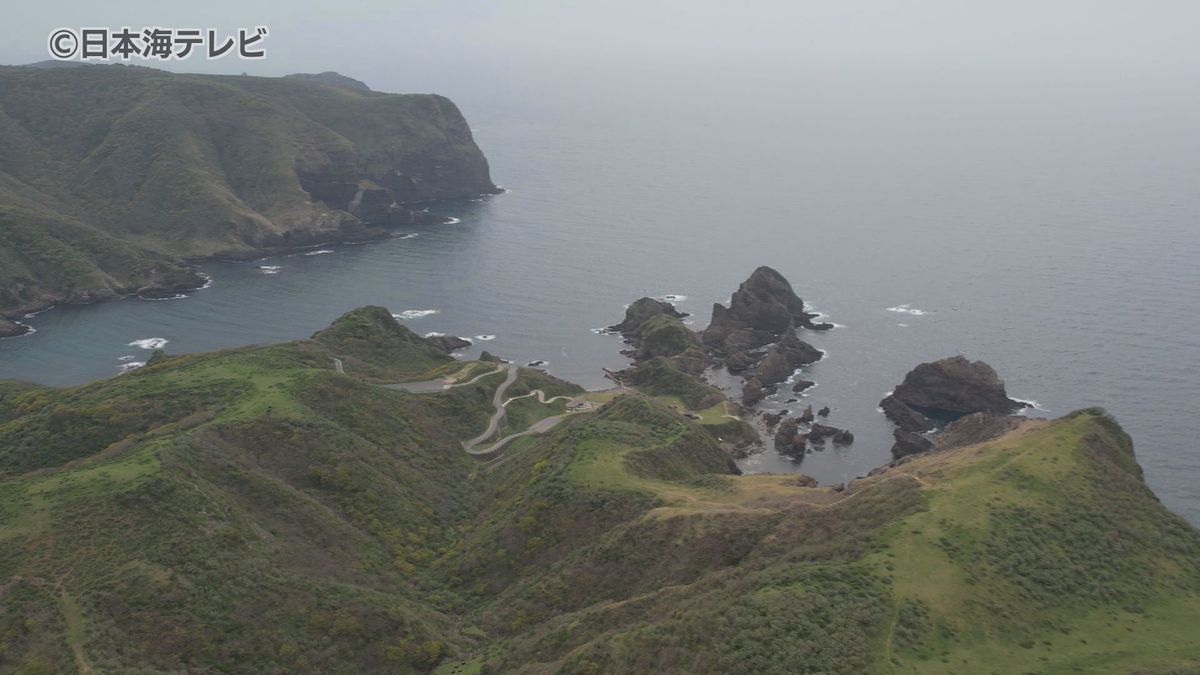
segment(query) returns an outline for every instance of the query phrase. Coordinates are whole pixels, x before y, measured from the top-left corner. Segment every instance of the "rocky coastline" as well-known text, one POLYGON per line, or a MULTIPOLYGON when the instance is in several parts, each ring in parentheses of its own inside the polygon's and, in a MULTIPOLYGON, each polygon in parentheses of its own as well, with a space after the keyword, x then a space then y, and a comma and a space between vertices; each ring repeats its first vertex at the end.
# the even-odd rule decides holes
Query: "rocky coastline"
MULTIPOLYGON (((629 347, 621 352, 633 361, 629 368, 609 375, 618 382, 650 394, 675 396, 689 407, 681 412, 698 420, 700 411, 723 401, 753 432, 753 439, 737 446, 741 456, 764 448, 763 437, 781 455, 800 463, 806 455, 833 446, 854 444, 854 431, 826 421, 834 413, 827 404, 815 410, 810 402, 801 410, 762 411, 760 404, 789 384, 792 393, 801 394, 817 384, 801 376, 804 367, 820 361, 824 354, 801 338, 803 331, 826 331, 834 325, 819 321, 780 273, 768 267, 759 267, 734 292, 728 306, 714 303, 710 325, 695 332, 681 322, 687 315, 663 300, 644 297, 630 304, 622 321, 605 330, 620 334, 629 347), (728 373, 735 385, 713 386, 716 373, 728 373), (740 398, 731 401, 722 390, 739 387, 740 398)), ((918 365, 879 403, 880 412, 893 424, 892 462, 916 455, 981 442, 1013 430, 1024 418, 1014 414, 1027 405, 1008 396, 1003 382, 989 364, 956 356, 918 365)), ((796 397, 786 403, 800 403, 796 397)))

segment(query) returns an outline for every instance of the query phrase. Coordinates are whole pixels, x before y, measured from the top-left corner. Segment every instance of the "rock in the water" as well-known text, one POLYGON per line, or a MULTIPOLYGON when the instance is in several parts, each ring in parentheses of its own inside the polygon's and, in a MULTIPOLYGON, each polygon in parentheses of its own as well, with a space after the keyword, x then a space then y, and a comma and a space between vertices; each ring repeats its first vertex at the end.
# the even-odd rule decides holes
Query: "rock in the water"
POLYGON ((742 396, 743 404, 747 406, 753 406, 760 402, 767 397, 777 392, 777 386, 770 384, 765 384, 755 377, 751 377, 744 382, 742 396))
POLYGON ((703 334, 703 341, 708 348, 728 354, 761 346, 797 326, 808 328, 819 327, 811 321, 817 316, 807 311, 801 298, 796 295, 790 284, 779 272, 764 266, 755 270, 733 295, 728 308, 718 304, 714 305, 710 324, 703 334))
POLYGON ((828 417, 830 414, 830 408, 827 406, 823 406, 817 413, 818 416, 823 417, 828 417))
POLYGON ((682 318, 688 316, 686 313, 680 312, 670 303, 647 297, 643 297, 634 302, 626 309, 625 318, 621 323, 611 326, 607 330, 620 333, 629 339, 635 335, 644 322, 656 316, 665 315, 677 318, 682 318))
POLYGON ((936 425, 926 417, 900 401, 892 395, 888 395, 881 401, 880 406, 886 417, 890 420, 900 429, 911 432, 922 432, 932 430, 936 425))
POLYGON ((851 445, 854 441, 854 436, 852 432, 847 429, 839 429, 832 437, 832 442, 836 445, 851 445))
POLYGON ((776 413, 768 413, 763 415, 764 424, 769 428, 773 428, 780 423, 783 415, 776 413))
POLYGON ((808 405, 802 413, 799 419, 802 423, 811 423, 815 419, 812 406, 808 405))
POLYGON ((472 346, 470 341, 457 336, 447 335, 435 335, 424 338, 441 351, 449 353, 472 346))
POLYGON ((31 330, 26 326, 0 317, 0 338, 13 337, 23 335, 31 330))
POLYGON ((816 383, 808 380, 800 379, 795 382, 792 387, 792 392, 798 393, 802 392, 816 385, 816 383))
POLYGON ((932 442, 923 436, 919 434, 898 429, 894 430, 894 443, 891 449, 892 456, 897 459, 930 450, 934 447, 932 442))
POLYGON ((788 378, 801 366, 813 363, 821 359, 822 353, 796 336, 794 329, 789 327, 777 342, 768 350, 766 355, 752 371, 752 376, 760 380, 764 385, 780 383, 788 378))
POLYGON ((807 447, 805 437, 799 433, 799 422, 793 418, 786 418, 779 426, 774 437, 774 445, 776 450, 782 454, 794 457, 802 457, 807 447))
POLYGON ((673 357, 689 352, 697 358, 708 360, 702 349, 699 336, 679 320, 688 314, 679 311, 669 303, 644 296, 630 305, 622 322, 606 329, 610 332, 620 332, 627 343, 632 344, 635 349, 621 352, 638 360, 646 360, 658 357, 673 357))
POLYGON ((807 436, 810 441, 818 442, 822 442, 827 438, 833 437, 843 430, 830 426, 818 423, 813 423, 807 436))
POLYGON ((924 415, 943 421, 950 421, 971 413, 986 412, 1004 416, 1022 408, 1026 405, 1009 398, 1003 382, 992 367, 981 361, 972 362, 961 355, 929 363, 921 364, 907 374, 903 383, 896 387, 891 397, 924 415))

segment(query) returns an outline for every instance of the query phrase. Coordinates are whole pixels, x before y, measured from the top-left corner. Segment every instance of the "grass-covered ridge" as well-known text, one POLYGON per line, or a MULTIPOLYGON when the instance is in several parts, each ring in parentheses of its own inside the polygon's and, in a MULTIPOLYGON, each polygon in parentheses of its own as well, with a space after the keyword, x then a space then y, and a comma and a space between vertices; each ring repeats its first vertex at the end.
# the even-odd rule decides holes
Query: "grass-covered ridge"
POLYGON ((310 341, 155 359, 152 365, 109 380, 64 390, 0 382, 0 671, 37 672, 663 672, 897 672, 1190 672, 1200 665, 1200 533, 1162 507, 1143 483, 1126 434, 1101 411, 1088 410, 1054 421, 1030 421, 995 441, 917 457, 836 491, 791 475, 735 476, 710 418, 688 419, 676 398, 626 390, 587 393, 538 371, 521 369, 509 390, 504 435, 564 412, 561 396, 585 398, 595 407, 567 415, 546 433, 516 438, 498 457, 471 458, 462 445, 486 427, 502 376, 494 363, 455 362, 398 324, 382 307, 352 311, 310 341), (413 394, 382 385, 444 378, 464 385, 413 394))
POLYGON ((486 160, 475 144, 465 120, 452 102, 440 96, 383 94, 318 78, 274 78, 174 74, 143 67, 90 66, 73 68, 0 67, 0 315, 59 302, 82 302, 150 288, 171 289, 200 285, 179 262, 186 258, 248 255, 261 248, 298 246, 339 239, 364 239, 420 217, 403 204, 494 191, 486 160))

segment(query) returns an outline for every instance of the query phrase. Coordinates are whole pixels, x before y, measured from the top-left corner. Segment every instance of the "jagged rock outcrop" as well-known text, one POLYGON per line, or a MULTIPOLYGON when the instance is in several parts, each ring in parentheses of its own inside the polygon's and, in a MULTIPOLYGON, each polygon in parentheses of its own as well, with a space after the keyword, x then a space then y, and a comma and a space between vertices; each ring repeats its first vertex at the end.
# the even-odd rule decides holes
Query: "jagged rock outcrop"
POLYGON ((900 401, 892 395, 888 395, 881 401, 880 406, 885 416, 895 424, 901 430, 918 433, 932 430, 936 425, 926 417, 900 401))
POLYGON ((753 406, 760 402, 768 396, 775 394, 778 389, 776 385, 763 385, 761 381, 756 378, 749 378, 743 383, 742 394, 742 399, 743 405, 749 406, 753 406))
POLYGON ((472 341, 457 336, 449 335, 431 335, 426 337, 426 340, 443 352, 450 353, 472 346, 472 341))
POLYGON ((847 445, 853 443, 854 437, 849 430, 818 423, 811 424, 810 430, 807 435, 808 441, 819 444, 824 442, 827 439, 831 439, 836 445, 847 445))
POLYGON ((733 295, 728 308, 718 304, 714 305, 710 324, 703 334, 703 343, 710 349, 725 355, 757 348, 770 343, 785 332, 792 330, 797 326, 816 330, 832 329, 832 324, 812 322, 817 315, 806 310, 803 300, 795 293, 790 284, 780 273, 769 267, 763 266, 755 270, 733 295))
POLYGON ((893 431, 894 441, 891 451, 893 458, 898 459, 930 450, 934 447, 930 440, 919 434, 912 432, 897 429, 893 431))
POLYGON ((807 438, 799 431, 799 421, 795 418, 786 418, 779 425, 773 439, 775 450, 782 454, 794 457, 801 457, 805 454, 807 447, 807 438))
POLYGON ((814 381, 802 379, 798 379, 793 385, 791 389, 794 393, 800 393, 816 385, 814 381))
POLYGON ((791 376, 799 367, 820 361, 822 353, 812 346, 798 338, 793 330, 787 329, 780 340, 768 350, 765 356, 754 369, 753 375, 765 384, 774 384, 782 382, 791 376))
POLYGON ((806 423, 811 423, 815 419, 812 406, 808 405, 804 410, 799 418, 801 422, 806 423))
MULTIPOLYGON (((757 269, 734 293, 728 308, 719 304, 714 304, 711 323, 699 336, 703 348, 711 357, 720 360, 731 374, 745 374, 742 391, 743 404, 751 406, 779 390, 777 386, 792 376, 799 367, 820 360, 822 353, 796 336, 797 326, 813 329, 831 328, 832 324, 814 324, 816 315, 807 311, 801 298, 795 294, 789 282, 775 270, 764 266, 757 269)), ((813 384, 807 381, 802 381, 793 386, 793 391, 799 392, 813 384)))

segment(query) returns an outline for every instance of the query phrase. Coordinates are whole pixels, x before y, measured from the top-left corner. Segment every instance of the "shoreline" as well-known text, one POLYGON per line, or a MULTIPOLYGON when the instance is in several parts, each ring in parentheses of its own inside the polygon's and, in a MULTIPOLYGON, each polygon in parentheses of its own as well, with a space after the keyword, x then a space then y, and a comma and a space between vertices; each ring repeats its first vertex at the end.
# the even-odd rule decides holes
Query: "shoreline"
MULTIPOLYGON (((243 262, 315 249, 328 245, 347 245, 376 243, 394 238, 394 232, 405 225, 371 226, 339 237, 335 231, 328 234, 333 237, 314 243, 262 247, 240 252, 219 253, 207 256, 178 258, 192 274, 203 281, 201 285, 181 284, 142 287, 135 290, 118 289, 109 294, 99 291, 93 297, 74 301, 62 295, 52 295, 35 302, 0 311, 0 340, 26 336, 36 333, 36 329, 20 321, 58 306, 84 306, 142 296, 164 296, 205 290, 214 283, 213 277, 199 270, 199 265, 214 262, 243 262), (27 329, 19 333, 5 334, 3 327, 6 322, 27 329)), ((434 226, 453 224, 460 221, 456 218, 413 211, 418 216, 411 225, 434 226)), ((495 192, 484 192, 417 202, 421 204, 435 204, 505 193, 501 187, 495 192)))

